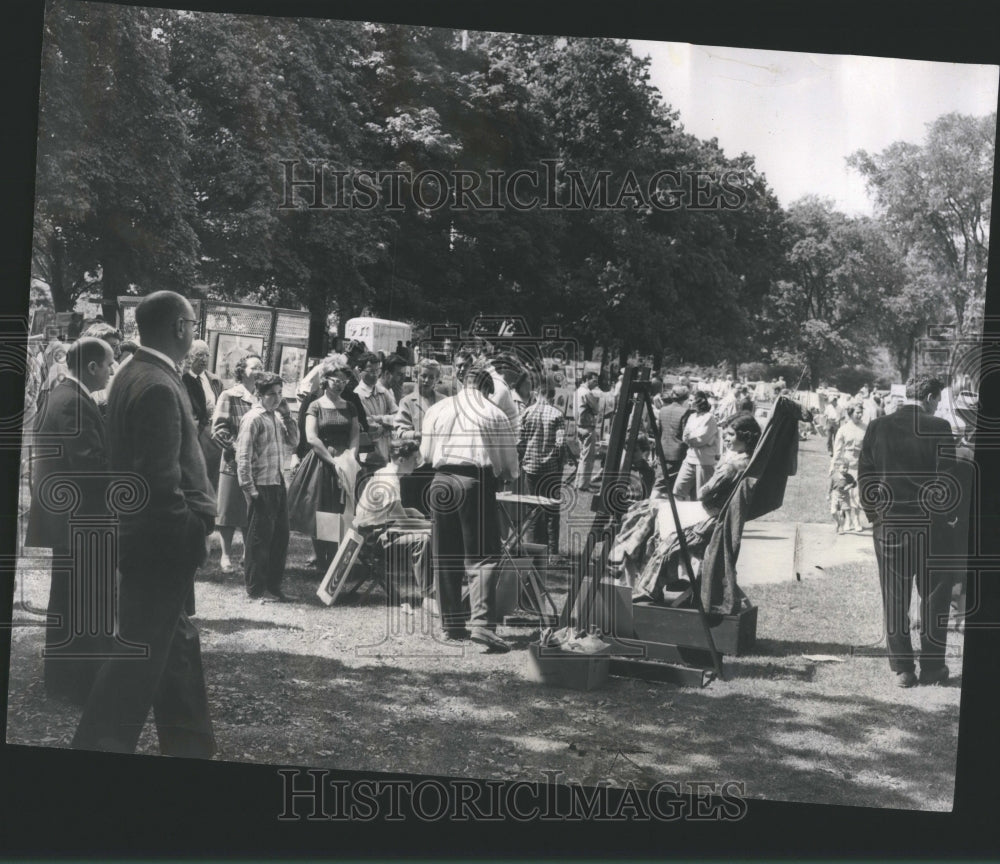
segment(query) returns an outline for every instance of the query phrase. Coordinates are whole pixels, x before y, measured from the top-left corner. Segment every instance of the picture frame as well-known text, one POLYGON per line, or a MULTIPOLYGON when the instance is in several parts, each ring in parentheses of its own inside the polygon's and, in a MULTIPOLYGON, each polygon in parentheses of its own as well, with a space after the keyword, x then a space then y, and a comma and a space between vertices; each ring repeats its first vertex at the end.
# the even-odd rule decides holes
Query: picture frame
POLYGON ((350 528, 341 541, 337 553, 329 567, 317 591, 317 595, 322 602, 328 606, 332 605, 344 587, 350 575, 364 542, 362 535, 350 528))
POLYGON ((279 346, 278 359, 276 370, 283 380, 283 397, 288 398, 294 397, 299 383, 305 374, 308 349, 304 346, 299 346, 285 343, 279 346))
POLYGON ((263 357, 264 340, 263 336, 220 332, 215 335, 215 348, 213 358, 213 370, 222 380, 226 387, 232 386, 235 382, 235 368, 240 359, 248 353, 256 353, 263 357))

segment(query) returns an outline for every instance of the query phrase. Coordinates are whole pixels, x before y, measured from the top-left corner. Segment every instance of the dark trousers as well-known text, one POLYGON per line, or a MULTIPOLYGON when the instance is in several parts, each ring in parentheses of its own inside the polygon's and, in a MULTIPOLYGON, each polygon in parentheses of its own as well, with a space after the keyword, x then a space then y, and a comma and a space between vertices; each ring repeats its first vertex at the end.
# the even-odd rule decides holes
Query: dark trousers
POLYGON ((873 540, 879 572, 890 668, 897 673, 914 671, 914 654, 910 635, 909 614, 913 583, 916 582, 921 611, 920 656, 921 671, 925 673, 943 667, 952 584, 951 574, 936 574, 926 566, 930 531, 924 526, 887 525, 878 519, 873 527, 873 540))
POLYGON ((383 555, 387 591, 389 602, 395 604, 403 600, 420 602, 424 599, 433 597, 434 589, 430 563, 429 535, 419 532, 397 534, 393 532, 386 532, 379 541, 379 554, 383 555))
MULTIPOLYGON (((532 542, 545 545, 551 555, 558 554, 560 534, 560 510, 559 506, 541 508, 535 511, 529 523, 528 535, 532 542)), ((560 462, 542 469, 540 472, 527 472, 523 474, 525 492, 529 495, 535 495, 560 500, 563 480, 563 470, 560 462)))
POLYGON ((147 548, 121 554, 118 615, 120 637, 127 642, 148 646, 146 657, 124 656, 105 661, 91 691, 72 744, 73 748, 126 753, 133 753, 149 712, 153 708, 161 754, 197 758, 211 758, 217 752, 207 701, 198 633, 184 612, 184 604, 191 591, 195 571, 204 557, 204 523, 191 515, 181 549, 147 548))
POLYGON ((401 502, 404 507, 416 509, 425 514, 429 513, 428 504, 429 488, 435 473, 433 468, 426 463, 421 465, 410 474, 401 476, 400 478, 401 502))
POLYGON ((114 610, 109 607, 114 593, 113 584, 107 584, 108 574, 102 572, 98 561, 72 562, 70 548, 55 548, 53 552, 53 567, 47 611, 49 618, 45 632, 44 681, 47 694, 51 697, 65 699, 83 707, 99 671, 114 645, 114 610))
POLYGON ((257 485, 259 495, 250 501, 248 508, 248 522, 245 557, 245 581, 247 593, 250 597, 259 597, 266 591, 279 594, 285 566, 289 541, 289 526, 286 488, 282 485, 257 485))
POLYGON ((463 574, 468 576, 471 614, 469 626, 495 628, 495 596, 501 545, 496 499, 496 481, 491 468, 478 469, 473 466, 447 466, 439 469, 431 483, 428 497, 434 526, 433 549, 435 582, 444 632, 463 629, 467 615, 463 612, 462 593, 463 574))

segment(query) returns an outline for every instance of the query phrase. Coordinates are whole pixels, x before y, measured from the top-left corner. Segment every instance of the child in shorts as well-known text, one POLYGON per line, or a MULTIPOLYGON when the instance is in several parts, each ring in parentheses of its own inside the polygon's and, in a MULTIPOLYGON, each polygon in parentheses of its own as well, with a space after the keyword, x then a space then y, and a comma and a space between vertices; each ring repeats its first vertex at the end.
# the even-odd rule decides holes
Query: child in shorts
POLYGON ((837 525, 838 534, 857 531, 861 530, 860 512, 855 491, 857 487, 856 479, 849 472, 849 463, 845 460, 840 460, 837 466, 839 472, 832 477, 830 497, 831 512, 837 525))

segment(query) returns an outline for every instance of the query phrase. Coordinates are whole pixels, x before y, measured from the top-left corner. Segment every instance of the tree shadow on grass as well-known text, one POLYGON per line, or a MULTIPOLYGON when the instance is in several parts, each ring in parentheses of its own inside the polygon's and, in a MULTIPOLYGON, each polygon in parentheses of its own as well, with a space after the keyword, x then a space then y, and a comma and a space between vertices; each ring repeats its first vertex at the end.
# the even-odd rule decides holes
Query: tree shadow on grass
POLYGON ((219 635, 229 635, 242 630, 267 630, 302 631, 303 627, 264 620, 243 618, 223 619, 207 619, 198 617, 193 621, 200 630, 207 631, 219 635))
POLYGON ((800 640, 756 639, 751 656, 791 657, 804 654, 822 654, 838 656, 852 656, 856 650, 856 646, 832 642, 820 642, 800 640))
POLYGON ((949 728, 957 724, 956 705, 901 704, 874 696, 830 696, 798 682, 767 681, 760 693, 735 692, 719 681, 703 690, 612 678, 604 689, 588 692, 553 689, 527 681, 516 666, 488 669, 474 657, 428 660, 418 669, 386 662, 350 667, 337 659, 270 652, 249 654, 221 651, 206 656, 208 676, 274 705, 257 711, 276 720, 255 729, 223 710, 214 715, 227 758, 251 755, 252 761, 369 771, 545 781, 546 770, 590 786, 605 778, 647 786, 657 780, 744 781, 748 798, 909 809, 948 808, 954 788, 955 746, 949 728))

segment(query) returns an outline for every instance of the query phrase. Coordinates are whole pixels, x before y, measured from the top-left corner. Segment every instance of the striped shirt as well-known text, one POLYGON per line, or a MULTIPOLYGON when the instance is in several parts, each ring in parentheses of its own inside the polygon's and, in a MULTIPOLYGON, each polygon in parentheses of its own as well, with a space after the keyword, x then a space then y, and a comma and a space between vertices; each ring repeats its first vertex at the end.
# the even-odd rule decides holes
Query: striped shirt
POLYGON ((517 451, 523 452, 522 467, 524 472, 534 474, 541 473, 559 465, 561 461, 561 448, 563 443, 565 422, 562 412, 547 402, 536 402, 527 408, 522 418, 517 451))
POLYGON ((297 423, 291 416, 282 419, 277 411, 268 411, 258 404, 251 408, 241 420, 239 433, 236 443, 236 470, 239 486, 248 490, 256 486, 277 486, 283 484, 282 467, 286 457, 298 445, 299 435, 297 423))
POLYGON ((435 468, 450 465, 469 465, 492 468, 496 477, 515 479, 519 474, 516 445, 517 441, 514 426, 501 409, 488 400, 480 391, 466 387, 455 396, 447 398, 433 405, 425 414, 422 429, 421 453, 425 461, 435 468))

